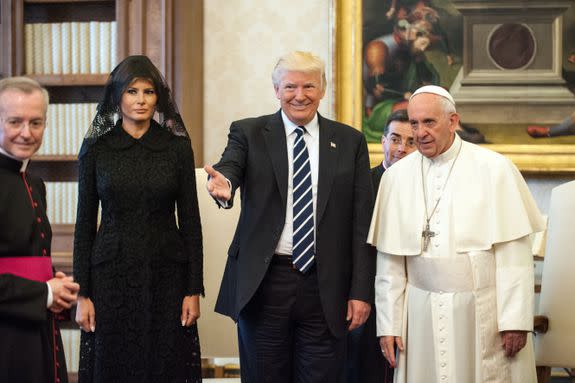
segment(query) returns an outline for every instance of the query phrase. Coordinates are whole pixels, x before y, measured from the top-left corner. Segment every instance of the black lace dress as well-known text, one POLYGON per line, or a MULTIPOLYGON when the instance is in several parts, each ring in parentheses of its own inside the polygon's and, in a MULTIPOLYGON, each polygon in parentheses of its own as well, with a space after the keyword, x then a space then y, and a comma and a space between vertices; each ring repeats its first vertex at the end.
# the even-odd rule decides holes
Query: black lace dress
POLYGON ((186 328, 181 326, 181 309, 184 295, 203 294, 202 263, 202 237, 196 190, 194 161, 189 139, 175 136, 153 121, 149 130, 139 139, 134 139, 123 130, 119 121, 116 127, 95 142, 81 157, 79 172, 79 197, 74 249, 74 277, 81 286, 80 295, 91 298, 96 312, 96 332, 90 333, 82 332, 80 354, 79 382, 123 382, 201 382, 201 366, 199 340, 196 325, 186 328), (98 203, 101 203, 101 223, 97 229, 98 203), (174 213, 177 204, 177 224, 174 213))

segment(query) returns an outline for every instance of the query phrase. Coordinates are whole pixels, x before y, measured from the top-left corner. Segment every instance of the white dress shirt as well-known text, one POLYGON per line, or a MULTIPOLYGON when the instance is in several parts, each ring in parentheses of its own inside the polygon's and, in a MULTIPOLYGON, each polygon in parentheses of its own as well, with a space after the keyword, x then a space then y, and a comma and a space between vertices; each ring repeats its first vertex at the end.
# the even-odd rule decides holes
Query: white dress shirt
MULTIPOLYGON (((285 114, 282 109, 281 114, 285 129, 288 158, 288 175, 287 192, 286 215, 284 227, 276 249, 277 254, 292 255, 293 227, 293 151, 295 139, 297 135, 295 131, 297 127, 285 114)), ((308 152, 310 163, 314 213, 314 226, 316 222, 317 193, 319 158, 319 125, 317 113, 309 123, 305 125, 304 139, 308 152)))
MULTIPOLYGON (((292 255, 293 239, 293 151, 295 139, 297 135, 295 129, 299 126, 292 123, 282 110, 281 113, 285 130, 288 156, 288 182, 285 224, 279 241, 275 251, 277 254, 288 255, 292 255)), ((314 225, 316 221, 317 192, 319 159, 319 125, 317 113, 309 123, 305 125, 304 139, 308 152, 310 163, 314 213, 314 225)), ((229 206, 229 201, 225 201, 217 199, 218 204, 225 209, 229 206)), ((231 182, 226 178, 226 179, 231 190, 232 188, 231 182)))

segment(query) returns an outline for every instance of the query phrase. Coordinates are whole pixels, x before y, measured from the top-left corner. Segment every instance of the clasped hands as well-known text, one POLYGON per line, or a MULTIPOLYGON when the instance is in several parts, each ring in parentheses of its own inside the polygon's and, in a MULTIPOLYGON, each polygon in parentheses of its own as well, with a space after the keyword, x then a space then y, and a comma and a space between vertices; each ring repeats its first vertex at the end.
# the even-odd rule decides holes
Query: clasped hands
POLYGON ((47 281, 52 291, 52 302, 48 309, 54 313, 59 313, 66 309, 70 309, 77 300, 78 298, 79 284, 73 281, 73 277, 69 276, 62 272, 58 271, 53 278, 47 281))

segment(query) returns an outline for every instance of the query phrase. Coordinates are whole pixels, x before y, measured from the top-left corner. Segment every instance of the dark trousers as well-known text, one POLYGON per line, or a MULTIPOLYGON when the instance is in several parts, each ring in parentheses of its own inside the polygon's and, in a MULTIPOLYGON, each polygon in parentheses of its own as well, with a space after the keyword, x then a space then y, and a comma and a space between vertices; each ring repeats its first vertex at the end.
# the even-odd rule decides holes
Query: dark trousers
POLYGON ((347 383, 393 383, 393 370, 383 355, 379 344, 379 340, 376 335, 376 315, 375 308, 372 306, 372 310, 366 323, 348 334, 347 359, 347 383))
POLYGON ((337 339, 331 334, 324 317, 320 300, 317 278, 316 267, 311 268, 305 275, 293 269, 289 257, 274 256, 272 263, 258 290, 250 302, 241 312, 238 322, 238 332, 240 356, 241 378, 243 383, 333 383, 344 382, 345 378, 344 370, 346 338, 337 339))

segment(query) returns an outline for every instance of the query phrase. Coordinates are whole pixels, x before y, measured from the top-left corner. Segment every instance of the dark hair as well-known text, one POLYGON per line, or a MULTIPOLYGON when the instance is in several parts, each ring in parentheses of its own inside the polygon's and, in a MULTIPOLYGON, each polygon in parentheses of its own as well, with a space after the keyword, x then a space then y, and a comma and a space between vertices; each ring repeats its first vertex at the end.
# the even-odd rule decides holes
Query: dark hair
POLYGON ((161 74, 148 57, 143 55, 134 55, 126 58, 116 66, 110 75, 107 83, 105 87, 104 99, 106 104, 116 106, 119 112, 119 107, 123 94, 132 82, 137 79, 148 80, 153 84, 157 97, 157 111, 169 115, 173 114, 169 100, 171 100, 170 94, 170 90, 166 85, 161 74))
POLYGON ((383 135, 387 136, 389 129, 390 124, 394 121, 405 122, 409 122, 408 114, 406 109, 400 109, 395 111, 389 115, 384 128, 383 135))
POLYGON ((148 80, 152 83, 157 96, 156 110, 157 114, 157 121, 153 118, 160 126, 175 135, 189 138, 188 134, 176 104, 171 95, 169 87, 158 70, 147 56, 135 55, 128 57, 115 67, 110 75, 104 90, 104 96, 98 105, 96 114, 85 136, 79 157, 83 156, 96 141, 116 126, 115 118, 120 112, 120 104, 124 93, 131 83, 136 79, 148 80))

